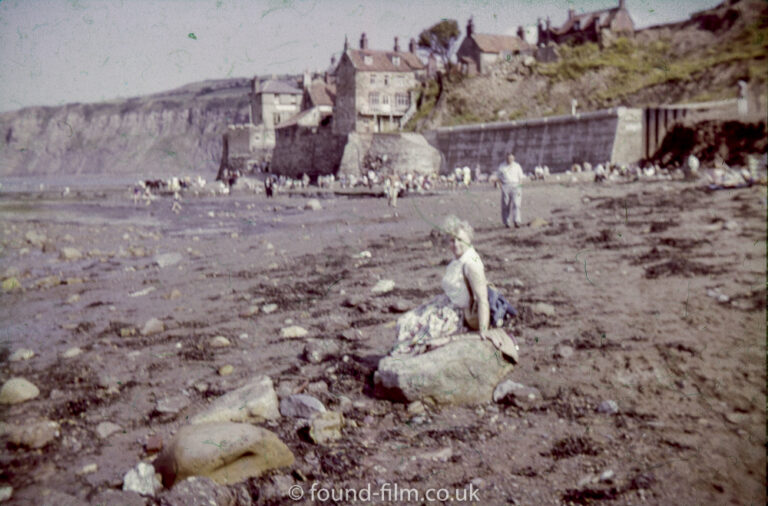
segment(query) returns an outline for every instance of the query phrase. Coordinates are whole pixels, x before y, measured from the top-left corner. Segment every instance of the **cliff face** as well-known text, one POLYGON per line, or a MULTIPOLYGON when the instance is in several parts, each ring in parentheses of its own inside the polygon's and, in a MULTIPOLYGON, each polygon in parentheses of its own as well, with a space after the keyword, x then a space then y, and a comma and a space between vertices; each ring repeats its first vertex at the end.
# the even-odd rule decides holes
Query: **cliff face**
POLYGON ((109 174, 158 176, 179 175, 192 172, 215 174, 218 168, 222 146, 222 135, 229 123, 248 122, 248 96, 250 80, 243 78, 195 83, 167 93, 96 104, 71 104, 58 107, 33 107, 0 114, 0 176, 87 174, 109 174))

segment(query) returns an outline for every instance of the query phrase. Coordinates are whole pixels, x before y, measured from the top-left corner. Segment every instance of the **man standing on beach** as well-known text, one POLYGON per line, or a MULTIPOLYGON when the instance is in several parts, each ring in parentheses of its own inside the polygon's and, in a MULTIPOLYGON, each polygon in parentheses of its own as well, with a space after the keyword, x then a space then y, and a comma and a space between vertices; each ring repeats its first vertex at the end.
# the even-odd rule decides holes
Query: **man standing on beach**
POLYGON ((521 167, 515 160, 514 155, 510 153, 507 158, 507 163, 500 166, 497 172, 498 177, 501 184, 501 209, 502 221, 506 227, 510 227, 510 215, 514 212, 514 224, 517 229, 521 224, 521 208, 523 171, 521 167))

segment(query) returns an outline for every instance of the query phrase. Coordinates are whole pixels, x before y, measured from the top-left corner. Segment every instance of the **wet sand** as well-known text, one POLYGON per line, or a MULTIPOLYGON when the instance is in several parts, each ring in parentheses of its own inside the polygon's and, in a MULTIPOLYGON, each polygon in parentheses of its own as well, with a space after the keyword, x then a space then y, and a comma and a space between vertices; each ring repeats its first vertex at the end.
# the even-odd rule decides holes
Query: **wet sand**
MULTIPOLYGON (((3 271, 17 277, 23 289, 1 294, 2 380, 23 376, 41 388, 37 399, 0 408, 3 422, 19 424, 42 417, 61 423, 61 436, 39 451, 5 443, 0 481, 14 486, 14 497, 34 497, 44 486, 88 500, 105 488, 120 488, 124 473, 147 457, 141 442, 154 432, 168 442, 173 432, 214 398, 238 387, 255 374, 269 374, 280 396, 323 380, 329 388, 312 393, 334 410, 344 395, 356 404, 345 416, 356 423, 336 445, 318 446, 301 439, 293 419, 268 424, 296 454, 295 473, 283 469, 251 481, 252 489, 264 489, 272 475, 305 476, 305 490, 315 481, 329 487, 378 487, 384 481, 418 489, 476 487, 482 504, 548 504, 597 502, 609 504, 764 504, 766 499, 765 398, 766 196, 764 187, 708 193, 687 182, 660 181, 609 185, 532 183, 523 190, 523 219, 542 217, 549 225, 509 230, 500 225, 498 192, 489 187, 400 199, 396 213, 383 200, 324 196, 321 211, 304 210, 305 196, 270 198, 240 190, 227 197, 184 197, 180 214, 171 213, 172 198, 134 205, 125 189, 73 189, 65 198, 56 191, 5 193, 1 202, 3 271), (500 405, 428 408, 426 423, 414 423, 403 404, 372 398, 370 385, 377 361, 394 343, 394 302, 416 306, 440 292, 440 279, 451 254, 429 234, 447 213, 455 213, 475 226, 475 246, 485 262, 488 277, 521 312, 513 326, 521 346, 521 361, 509 378, 542 391, 543 401, 526 409, 500 405), (336 340, 341 352, 318 365, 302 358, 303 341, 313 338, 336 340), (165 331, 149 336, 121 337, 121 329, 139 329, 152 317, 163 320, 165 331), (308 329, 306 339, 280 339, 280 329, 290 324, 308 329), (106 420, 123 428, 105 440, 96 436, 95 427, 106 420), (171 396, 185 399, 175 413, 158 410, 158 400, 171 396), (395 290, 379 297, 370 293, 378 279, 394 279, 395 290), (180 253, 180 263, 160 269, 153 260, 161 253, 180 253), (251 305, 277 304, 276 312, 240 317, 251 305), (9 362, 8 355, 23 347, 37 354, 28 361, 9 362), (60 249, 74 246, 85 255, 79 260, 60 260, 60 249), (539 301, 554 305, 555 314, 547 317, 530 309, 539 301), (612 415, 596 411, 607 398, 616 401, 620 411, 612 415), (47 236, 43 247, 30 244, 24 236, 32 230, 47 236), (346 328, 359 329, 364 339, 351 342, 338 336, 346 328), (221 334, 233 345, 211 349, 208 341, 221 334), (60 355, 76 345, 84 352, 70 359, 60 355), (80 476, 75 473, 93 462, 98 471, 80 476), (554 351, 568 345, 574 353, 565 359, 554 351), (444 460, 430 458, 430 453, 448 448, 444 460), (364 301, 355 308, 343 303, 350 296, 364 301), (216 371, 227 363, 235 370, 223 377, 216 371), (611 469, 610 480, 587 479, 611 469), (367 249, 370 259, 356 257, 367 249)), ((282 503, 262 495, 261 504, 282 503)))

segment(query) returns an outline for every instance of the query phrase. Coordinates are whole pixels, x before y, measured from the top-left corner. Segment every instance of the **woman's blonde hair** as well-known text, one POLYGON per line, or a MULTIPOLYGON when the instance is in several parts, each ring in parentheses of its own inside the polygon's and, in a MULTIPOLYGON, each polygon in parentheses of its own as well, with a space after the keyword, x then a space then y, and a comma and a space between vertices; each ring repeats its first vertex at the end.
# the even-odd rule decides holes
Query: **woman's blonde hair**
POLYGON ((470 244, 472 243, 474 231, 470 224, 466 221, 460 219, 454 215, 448 215, 443 222, 442 231, 452 236, 457 236, 462 231, 470 244))

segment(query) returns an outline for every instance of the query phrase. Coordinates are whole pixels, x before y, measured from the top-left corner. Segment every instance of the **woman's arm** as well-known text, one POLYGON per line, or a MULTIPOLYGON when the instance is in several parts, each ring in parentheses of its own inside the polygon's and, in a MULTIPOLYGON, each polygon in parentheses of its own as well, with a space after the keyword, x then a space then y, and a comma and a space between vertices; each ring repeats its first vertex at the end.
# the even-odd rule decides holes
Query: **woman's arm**
POLYGON ((487 291, 487 282, 481 262, 472 262, 466 264, 465 272, 473 295, 477 301, 479 322, 479 327, 481 336, 485 337, 489 326, 490 317, 489 306, 487 291))

